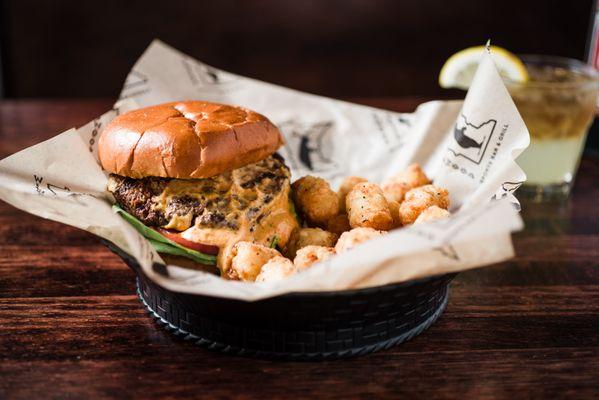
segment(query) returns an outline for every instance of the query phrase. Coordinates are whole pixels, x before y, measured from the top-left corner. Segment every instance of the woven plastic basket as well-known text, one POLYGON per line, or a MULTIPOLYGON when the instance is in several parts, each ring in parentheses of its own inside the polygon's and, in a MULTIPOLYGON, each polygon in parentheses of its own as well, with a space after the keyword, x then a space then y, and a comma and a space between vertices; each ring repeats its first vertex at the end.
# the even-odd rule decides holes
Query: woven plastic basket
POLYGON ((149 313, 165 328, 176 335, 204 347, 230 354, 293 360, 321 360, 357 356, 388 348, 403 342, 421 333, 439 318, 448 302, 449 284, 456 274, 450 274, 396 284, 363 289, 327 292, 292 293, 254 302, 250 302, 172 292, 156 284, 146 277, 135 260, 108 242, 108 247, 125 261, 137 274, 138 295, 149 313))

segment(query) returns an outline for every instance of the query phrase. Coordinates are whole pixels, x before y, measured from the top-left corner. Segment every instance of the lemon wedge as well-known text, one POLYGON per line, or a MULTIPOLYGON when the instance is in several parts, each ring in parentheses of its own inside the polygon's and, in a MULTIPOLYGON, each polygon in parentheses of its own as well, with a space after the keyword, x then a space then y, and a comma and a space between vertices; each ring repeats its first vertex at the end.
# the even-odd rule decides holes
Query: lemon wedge
MULTIPOLYGON (((467 90, 471 83, 477 68, 484 54, 485 46, 475 46, 460 51, 454 54, 446 61, 441 70, 439 77, 439 83, 442 88, 457 88, 467 90)), ((517 82, 524 82, 528 81, 528 74, 525 65, 517 56, 505 49, 497 46, 490 46, 491 55, 500 74, 504 77, 517 82)))

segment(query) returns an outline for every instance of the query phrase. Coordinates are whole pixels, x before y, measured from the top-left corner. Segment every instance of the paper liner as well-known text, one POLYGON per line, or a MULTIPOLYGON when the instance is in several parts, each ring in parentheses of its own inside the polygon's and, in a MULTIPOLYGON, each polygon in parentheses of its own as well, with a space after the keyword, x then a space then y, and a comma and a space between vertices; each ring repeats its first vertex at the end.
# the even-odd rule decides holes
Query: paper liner
POLYGON ((495 67, 491 55, 485 53, 465 101, 435 101, 423 104, 413 113, 397 113, 304 93, 232 74, 207 66, 155 40, 137 62, 127 78, 119 100, 111 110, 80 128, 70 130, 0 161, 0 198, 16 207, 36 215, 81 228, 109 240, 137 259, 146 274, 158 284, 175 291, 247 300, 257 300, 289 292, 351 289, 385 284, 488 265, 514 256, 509 233, 522 227, 513 193, 526 177, 514 160, 529 144, 528 132, 495 67), (346 175, 360 175, 376 183, 414 162, 420 163, 436 184, 449 190, 454 214, 449 220, 398 229, 280 282, 268 284, 229 281, 203 272, 172 266, 155 271, 151 265, 162 260, 145 239, 111 210, 112 197, 105 191, 107 179, 97 160, 97 137, 105 125, 117 115, 132 109, 170 101, 191 99, 204 100, 244 106, 264 114, 280 127, 287 143, 280 151, 290 167, 294 179, 309 174, 327 178, 335 187, 346 175))

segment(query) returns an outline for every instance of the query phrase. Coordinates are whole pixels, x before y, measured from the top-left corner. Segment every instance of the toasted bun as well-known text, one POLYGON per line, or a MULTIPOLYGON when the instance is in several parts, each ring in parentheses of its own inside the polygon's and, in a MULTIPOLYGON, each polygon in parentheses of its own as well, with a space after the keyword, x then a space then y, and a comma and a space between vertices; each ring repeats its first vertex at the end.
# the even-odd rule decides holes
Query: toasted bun
POLYGON ((262 115, 244 108, 199 101, 182 101, 153 106, 129 112, 117 117, 103 130, 98 143, 99 158, 103 168, 109 172, 137 179, 150 176, 186 179, 209 177, 259 161, 274 153, 284 142, 278 128, 262 115))

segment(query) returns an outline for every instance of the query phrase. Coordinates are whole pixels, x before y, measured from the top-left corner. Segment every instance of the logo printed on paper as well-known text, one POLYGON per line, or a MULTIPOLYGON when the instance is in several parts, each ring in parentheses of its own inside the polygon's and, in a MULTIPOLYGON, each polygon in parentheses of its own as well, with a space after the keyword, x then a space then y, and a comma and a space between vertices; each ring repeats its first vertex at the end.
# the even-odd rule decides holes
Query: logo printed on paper
POLYGON ((100 131, 101 125, 102 127, 102 121, 101 123, 100 118, 97 118, 93 120, 93 127, 91 132, 91 136, 88 142, 89 146, 88 148, 90 150, 88 151, 93 153, 95 145, 97 140, 96 139, 100 131))
POLYGON ((127 77, 124 84, 119 100, 140 96, 149 92, 150 90, 148 83, 149 81, 148 77, 144 74, 138 71, 132 70, 127 77))
POLYGON ((522 182, 506 182, 502 183, 501 188, 502 192, 498 194, 496 193, 493 197, 494 200, 504 199, 505 198, 510 194, 514 193, 524 182, 525 181, 520 181, 522 182))
POLYGON ((107 122, 109 122, 120 115, 120 109, 117 105, 113 105, 112 109, 104 115, 98 118, 94 119, 91 123, 91 128, 87 128, 89 124, 82 128, 83 131, 89 131, 88 149, 90 153, 94 154, 97 159, 97 147, 98 137, 100 133, 102 126, 107 122), (108 121, 105 120, 108 119, 108 121))
MULTIPOLYGON (((72 191, 67 185, 59 185, 48 182, 44 183, 45 178, 41 175, 33 174, 34 184, 34 188, 37 194, 40 196, 60 197, 72 203, 87 207, 88 205, 83 201, 83 197, 90 197, 97 198, 94 195, 89 193, 72 191), (51 192, 53 196, 49 196, 51 192)), ((63 216, 67 215, 63 211, 51 206, 50 204, 45 205, 54 212, 54 214, 63 216)))
POLYGON ((495 119, 488 120, 477 125, 470 122, 463 113, 453 128, 453 136, 454 140, 447 149, 457 157, 461 157, 476 164, 480 164, 487 149, 490 141, 495 130, 497 123, 495 119))
POLYGON ((220 89, 230 89, 231 84, 238 83, 239 79, 233 75, 225 73, 209 66, 198 62, 195 60, 186 58, 182 60, 185 70, 192 85, 196 87, 206 88, 217 87, 220 89))
POLYGON ((404 146, 404 139, 406 132, 411 126, 411 122, 409 119, 402 115, 398 117, 396 113, 376 110, 372 112, 373 121, 385 144, 387 149, 392 154, 404 146))
POLYGON ((441 254, 445 257, 451 260, 457 261, 461 260, 457 252, 454 247, 450 244, 434 248, 433 250, 438 252, 441 254))
POLYGON ((286 141, 285 148, 288 160, 294 169, 305 169, 315 172, 321 172, 328 171, 337 167, 335 163, 332 159, 332 140, 331 135, 334 124, 330 121, 326 121, 315 123, 302 123, 295 120, 289 120, 278 125, 281 130, 285 135, 286 141))

